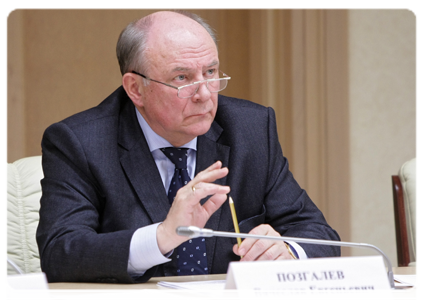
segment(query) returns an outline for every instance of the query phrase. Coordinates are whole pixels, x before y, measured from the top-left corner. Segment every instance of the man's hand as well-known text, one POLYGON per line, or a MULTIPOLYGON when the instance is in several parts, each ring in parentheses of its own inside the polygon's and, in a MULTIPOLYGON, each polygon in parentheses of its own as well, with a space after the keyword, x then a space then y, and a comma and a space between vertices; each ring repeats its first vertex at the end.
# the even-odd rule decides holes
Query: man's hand
MULTIPOLYGON (((242 242, 239 248, 237 244, 234 245, 233 250, 236 255, 242 256, 241 261, 269 260, 276 260, 293 259, 289 253, 285 244, 283 241, 260 239, 254 239, 246 238, 242 242)), ((276 236, 280 236, 280 234, 273 229, 270 225, 259 225, 249 232, 249 234, 261 235, 276 236)))
POLYGON ((227 200, 227 195, 230 191, 229 186, 223 186, 212 183, 216 180, 225 177, 228 173, 228 168, 222 168, 222 163, 218 161, 200 173, 185 186, 179 189, 173 202, 170 210, 164 222, 157 227, 157 243, 163 255, 167 253, 188 239, 176 234, 176 228, 180 226, 191 226, 204 227, 210 216, 227 200), (212 195, 202 206, 200 200, 210 195, 212 195))

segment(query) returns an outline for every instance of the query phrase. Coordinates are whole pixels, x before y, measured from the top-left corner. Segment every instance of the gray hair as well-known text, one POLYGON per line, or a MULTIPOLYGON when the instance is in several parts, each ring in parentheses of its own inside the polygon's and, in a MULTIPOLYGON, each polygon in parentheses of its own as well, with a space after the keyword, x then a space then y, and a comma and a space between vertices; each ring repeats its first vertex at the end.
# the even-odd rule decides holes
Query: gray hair
MULTIPOLYGON (((133 70, 137 70, 140 72, 146 72, 148 67, 148 62, 145 58, 144 55, 146 47, 149 30, 154 22, 154 14, 152 14, 130 23, 121 33, 117 42, 116 51, 117 57, 122 75, 133 70)), ((217 39, 214 31, 209 24, 205 22, 202 18, 195 14, 185 11, 180 11, 178 10, 173 12, 181 14, 190 18, 202 25, 210 35, 217 46, 217 39)))

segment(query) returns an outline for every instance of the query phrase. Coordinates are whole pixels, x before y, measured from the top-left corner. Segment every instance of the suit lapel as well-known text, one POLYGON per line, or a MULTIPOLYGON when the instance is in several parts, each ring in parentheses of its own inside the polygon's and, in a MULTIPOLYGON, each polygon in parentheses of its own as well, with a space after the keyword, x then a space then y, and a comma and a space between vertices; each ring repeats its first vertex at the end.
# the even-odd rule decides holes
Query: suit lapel
MULTIPOLYGON (((130 99, 122 110, 119 122, 119 135, 118 142, 121 147, 120 156, 121 165, 138 196, 143 206, 150 217, 153 223, 162 222, 166 217, 170 207, 165 189, 162 184, 160 175, 140 126, 136 117, 135 108, 130 99)), ((217 141, 223 131, 223 129, 214 121, 209 131, 204 135, 198 137, 197 146, 196 173, 197 174, 219 160, 222 162, 223 166, 228 166, 229 159, 230 147, 217 143, 217 141)), ((206 239, 206 247, 208 255, 208 267, 211 271, 215 251, 216 241, 216 237, 206 239)), ((218 230, 222 208, 220 208, 209 219, 205 227, 218 230)), ((216 180, 216 184, 226 185, 227 177, 216 180)), ((202 204, 209 198, 201 199, 202 204)))
MULTIPOLYGON (((217 143, 219 137, 223 130, 216 122, 213 122, 210 130, 204 135, 198 137, 197 148, 197 157, 196 174, 205 169, 217 161, 220 160, 224 166, 228 166, 230 147, 217 143)), ((216 243, 216 237, 206 239, 206 248, 208 256, 208 270, 212 269, 216 243)), ((218 230, 222 208, 225 204, 216 211, 210 218, 204 227, 209 229, 218 230)), ((225 177, 220 179, 216 180, 215 184, 226 185, 227 178, 225 177)), ((208 197, 201 201, 202 204, 210 198, 208 197)))
POLYGON ((127 176, 138 196, 141 202, 151 219, 153 223, 161 222, 165 219, 170 207, 165 189, 163 186, 161 178, 142 131, 137 120, 134 105, 130 101, 122 111, 119 122, 119 143, 122 147, 120 158, 121 164, 127 176))

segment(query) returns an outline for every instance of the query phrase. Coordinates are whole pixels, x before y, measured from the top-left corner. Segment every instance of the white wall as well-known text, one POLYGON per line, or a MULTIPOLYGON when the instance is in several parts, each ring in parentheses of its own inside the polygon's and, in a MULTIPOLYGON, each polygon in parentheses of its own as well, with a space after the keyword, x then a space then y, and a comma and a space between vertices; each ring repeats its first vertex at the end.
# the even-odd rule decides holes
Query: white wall
MULTIPOLYGON (((350 92, 350 118, 351 222, 351 241, 371 243, 381 248, 391 259, 396 266, 396 252, 391 175, 397 174, 402 163, 416 156, 416 84, 415 65, 416 46, 415 15, 409 10, 353 10, 349 12, 350 92)), ((374 254, 354 248, 352 255, 369 255, 374 254)))

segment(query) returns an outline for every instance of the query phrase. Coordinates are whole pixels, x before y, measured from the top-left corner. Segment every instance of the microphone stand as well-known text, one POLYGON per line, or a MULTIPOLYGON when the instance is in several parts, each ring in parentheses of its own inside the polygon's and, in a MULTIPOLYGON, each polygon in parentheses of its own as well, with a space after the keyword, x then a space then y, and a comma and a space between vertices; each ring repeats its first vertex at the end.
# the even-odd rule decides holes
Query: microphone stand
POLYGON ((264 239, 290 241, 299 243, 310 244, 326 245, 335 246, 341 246, 363 248, 369 248, 374 250, 379 253, 383 257, 388 269, 388 273, 387 274, 390 285, 392 289, 395 289, 394 279, 393 274, 392 265, 387 255, 381 250, 377 247, 373 245, 365 243, 360 243, 346 242, 327 240, 304 238, 291 237, 281 236, 269 236, 249 234, 226 232, 218 231, 214 231, 210 229, 201 229, 195 226, 190 226, 186 227, 179 227, 175 230, 178 235, 185 236, 190 238, 203 237, 208 237, 219 236, 217 237, 245 238, 264 239))

